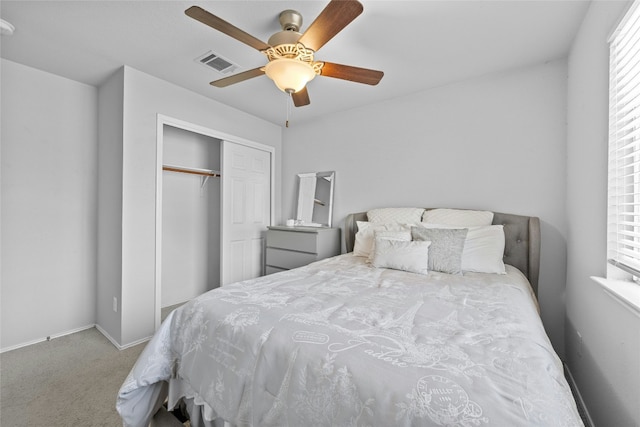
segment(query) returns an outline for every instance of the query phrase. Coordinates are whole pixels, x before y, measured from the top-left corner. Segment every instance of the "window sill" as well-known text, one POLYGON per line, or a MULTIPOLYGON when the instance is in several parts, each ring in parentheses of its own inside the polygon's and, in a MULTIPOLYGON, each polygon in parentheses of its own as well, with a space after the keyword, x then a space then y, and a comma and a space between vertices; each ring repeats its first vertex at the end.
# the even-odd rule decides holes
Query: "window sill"
POLYGON ((629 281, 609 279, 593 276, 590 278, 600 285, 604 290, 607 293, 637 315, 640 316, 640 285, 629 281))

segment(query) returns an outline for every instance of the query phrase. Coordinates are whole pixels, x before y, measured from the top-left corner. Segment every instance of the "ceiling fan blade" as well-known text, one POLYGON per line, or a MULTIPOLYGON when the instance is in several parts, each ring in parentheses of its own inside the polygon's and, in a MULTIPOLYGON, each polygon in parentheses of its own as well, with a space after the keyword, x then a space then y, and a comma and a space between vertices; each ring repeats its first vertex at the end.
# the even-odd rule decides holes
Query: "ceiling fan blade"
POLYGON ((292 94, 292 96, 293 102, 296 107, 300 107, 305 106, 310 104, 310 101, 307 89, 305 86, 303 89, 299 91, 292 94))
POLYGON ((247 80, 259 76, 264 75, 264 71, 263 67, 259 67, 224 78, 214 81, 210 82, 211 85, 217 87, 224 87, 247 80))
POLYGON ((324 62, 324 66, 322 67, 320 75, 330 77, 361 83, 372 85, 377 85, 385 74, 381 71, 374 70, 339 64, 327 62, 324 62))
POLYGON ((304 46, 316 52, 326 43, 343 29, 358 16, 363 12, 363 5, 356 0, 332 0, 318 16, 312 24, 308 27, 299 40, 304 46))
POLYGON ((267 49, 270 47, 269 45, 220 18, 197 6, 192 6, 185 11, 186 15, 207 25, 223 33, 260 51, 267 49))

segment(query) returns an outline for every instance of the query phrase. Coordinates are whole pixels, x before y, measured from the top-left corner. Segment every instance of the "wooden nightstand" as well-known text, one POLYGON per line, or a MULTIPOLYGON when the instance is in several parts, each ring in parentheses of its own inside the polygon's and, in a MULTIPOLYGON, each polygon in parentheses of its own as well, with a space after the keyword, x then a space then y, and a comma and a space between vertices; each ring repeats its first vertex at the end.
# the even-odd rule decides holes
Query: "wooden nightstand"
POLYGON ((265 274, 270 274, 303 266, 318 260, 341 254, 340 233, 340 228, 291 227, 283 226, 270 226, 267 231, 266 242, 266 257, 265 274))

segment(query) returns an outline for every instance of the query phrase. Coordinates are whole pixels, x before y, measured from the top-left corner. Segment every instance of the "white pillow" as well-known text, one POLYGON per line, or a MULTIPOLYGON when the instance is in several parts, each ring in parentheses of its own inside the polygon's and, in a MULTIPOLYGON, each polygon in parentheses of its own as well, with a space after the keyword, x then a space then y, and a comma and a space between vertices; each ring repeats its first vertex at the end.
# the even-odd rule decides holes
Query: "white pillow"
POLYGON ((381 223, 397 223, 414 224, 420 222, 425 209, 421 208, 380 208, 367 211, 367 217, 369 222, 380 224, 381 223))
POLYGON ((488 226, 492 224, 494 215, 493 212, 487 211, 481 211, 454 209, 444 209, 440 208, 438 209, 426 210, 422 217, 422 222, 427 223, 443 225, 448 225, 464 227, 484 226, 488 226))
POLYGON ((411 233, 411 229, 409 225, 398 224, 396 225, 387 225, 390 227, 395 229, 389 230, 374 230, 374 237, 370 251, 368 262, 372 262, 373 255, 375 251, 376 243, 379 239, 382 239, 398 241, 412 241, 411 233))
POLYGON ((368 256, 370 252, 374 235, 374 231, 371 223, 364 221, 356 221, 357 226, 358 230, 355 235, 353 254, 355 256, 368 256), (372 229, 369 231, 367 230, 372 229))
POLYGON ((505 244, 505 237, 502 225, 492 225, 483 227, 471 227, 468 232, 462 256, 462 271, 506 274, 505 266, 503 260, 505 244))
MULTIPOLYGON (((491 225, 480 227, 467 227, 468 230, 462 254, 461 267, 462 271, 487 273, 506 274, 505 266, 503 260, 505 244, 505 237, 502 225, 491 225)), ((427 228, 462 228, 454 226, 438 224, 430 224, 420 223, 421 226, 427 228)))
POLYGON ((428 274, 428 252, 431 242, 427 241, 406 241, 392 240, 384 238, 377 238, 372 259, 372 266, 380 268, 387 268, 411 272, 424 275, 428 274))
POLYGON ((358 231, 355 236, 353 255, 358 256, 369 257, 374 243, 375 233, 382 231, 402 231, 407 230, 406 226, 399 224, 374 224, 370 222, 361 221, 357 221, 358 231))

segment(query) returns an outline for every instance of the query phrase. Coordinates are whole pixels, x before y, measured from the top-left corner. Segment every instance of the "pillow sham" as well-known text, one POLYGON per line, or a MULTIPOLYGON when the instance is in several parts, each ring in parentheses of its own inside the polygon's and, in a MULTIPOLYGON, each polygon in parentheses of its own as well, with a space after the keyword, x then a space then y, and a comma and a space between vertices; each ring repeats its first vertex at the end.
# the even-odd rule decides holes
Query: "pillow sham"
POLYGON ((356 221, 358 230, 355 236, 353 255, 356 256, 369 257, 374 243, 375 233, 378 232, 384 232, 405 231, 408 237, 407 240, 411 240, 410 235, 410 229, 408 226, 400 224, 374 224, 370 222, 360 221, 356 221))
POLYGON ((454 229, 438 228, 428 228, 420 226, 413 226, 411 230, 412 239, 416 241, 431 241, 429 252, 428 266, 429 270, 438 271, 451 274, 462 274, 462 254, 468 230, 465 228, 454 229))
POLYGON ((505 245, 505 237, 502 225, 493 225, 482 227, 469 227, 462 255, 462 271, 502 274, 506 274, 505 266, 503 261, 505 245))
POLYGON ((422 222, 427 223, 443 225, 450 225, 463 227, 488 226, 492 224, 494 214, 490 211, 467 210, 459 209, 451 209, 437 208, 439 209, 425 210, 425 211, 422 217, 422 222))
POLYGON ((370 222, 362 221, 358 221, 356 222, 358 230, 355 235, 353 254, 355 256, 369 256, 374 236, 374 231, 373 226, 370 222))
POLYGON ((392 240, 385 238, 376 238, 375 243, 375 248, 372 253, 372 266, 380 268, 388 268, 426 275, 429 273, 428 265, 430 241, 408 241, 392 240))
MULTIPOLYGON (((482 227, 470 227, 466 228, 468 231, 463 249, 461 267, 463 271, 487 273, 506 274, 505 266, 503 260, 505 244, 505 239, 504 230, 502 225, 491 225, 482 227)), ((429 224, 421 223, 420 226, 426 228, 451 229, 461 229, 461 227, 451 226, 440 224, 429 224)))
POLYGON ((380 208, 367 211, 367 217, 369 222, 380 224, 381 223, 397 223, 414 224, 420 222, 425 210, 424 208, 380 208))

